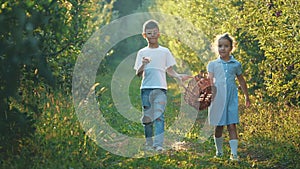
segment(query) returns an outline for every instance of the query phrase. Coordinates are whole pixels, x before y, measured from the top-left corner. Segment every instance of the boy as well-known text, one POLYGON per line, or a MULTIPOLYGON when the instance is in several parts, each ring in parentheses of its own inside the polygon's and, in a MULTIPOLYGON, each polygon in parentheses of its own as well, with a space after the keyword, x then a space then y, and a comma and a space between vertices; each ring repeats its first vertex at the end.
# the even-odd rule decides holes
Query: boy
POLYGON ((167 97, 166 95, 167 89, 166 72, 172 77, 177 78, 181 82, 186 80, 192 76, 184 74, 179 74, 172 68, 176 63, 175 59, 171 53, 167 48, 163 47, 158 44, 158 39, 160 35, 159 30, 158 23, 154 20, 149 20, 144 23, 142 36, 147 40, 148 46, 143 48, 138 51, 134 67, 136 71, 136 75, 142 76, 141 90, 142 106, 143 113, 142 122, 144 126, 144 131, 146 139, 146 149, 150 150, 152 148, 157 151, 163 151, 164 133, 164 113, 167 101, 167 97), (152 138, 153 134, 153 125, 154 127, 154 142, 152 138))

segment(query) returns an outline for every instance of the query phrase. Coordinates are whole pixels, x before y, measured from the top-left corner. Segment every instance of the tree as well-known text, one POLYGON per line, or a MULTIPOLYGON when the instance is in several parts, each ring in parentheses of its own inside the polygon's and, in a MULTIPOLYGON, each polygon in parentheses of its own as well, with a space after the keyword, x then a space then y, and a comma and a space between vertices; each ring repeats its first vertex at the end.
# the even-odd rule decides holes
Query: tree
MULTIPOLYGON (((248 33, 257 43, 263 56, 264 57, 258 58, 249 55, 249 57, 251 68, 255 66, 259 69, 258 76, 262 76, 263 82, 263 86, 257 91, 261 91, 263 97, 269 101, 299 106, 300 105, 299 98, 299 94, 300 88, 298 84, 299 80, 299 65, 300 59, 298 45, 299 47, 299 42, 300 32, 298 31, 300 26, 298 19, 300 14, 298 10, 300 6, 298 1, 292 0, 285 1, 279 0, 272 0, 262 3, 259 1, 244 1, 239 8, 240 9, 238 17, 233 24, 240 28, 240 32, 248 33)), ((258 75, 253 74, 253 77, 258 75)))
POLYGON ((59 1, 53 0, 45 1, 35 1, 27 0, 23 1, 9 0, 1 4, 0 13, 0 65, 1 69, 0 76, 1 80, 0 85, 0 113, 1 143, 7 146, 0 146, 7 148, 8 145, 15 146, 9 141, 13 140, 16 142, 25 134, 32 130, 30 121, 32 121, 33 115, 40 114, 39 106, 40 96, 42 92, 46 93, 53 89, 61 89, 70 88, 72 69, 81 46, 93 32, 96 29, 110 20, 113 1, 109 3, 103 0, 67 0, 59 1))

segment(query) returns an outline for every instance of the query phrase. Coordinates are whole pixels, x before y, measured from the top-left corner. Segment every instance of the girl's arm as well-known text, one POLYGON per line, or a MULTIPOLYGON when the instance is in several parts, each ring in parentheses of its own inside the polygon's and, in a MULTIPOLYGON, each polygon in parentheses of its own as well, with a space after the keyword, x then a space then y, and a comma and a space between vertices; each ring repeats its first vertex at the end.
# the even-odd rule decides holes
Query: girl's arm
POLYGON ((246 83, 246 82, 242 74, 240 75, 238 75, 237 78, 244 94, 245 96, 245 103, 246 107, 249 107, 250 105, 250 101, 248 93, 248 89, 246 83))
POLYGON ((208 79, 209 79, 211 84, 213 84, 213 82, 214 74, 212 72, 208 72, 208 79))

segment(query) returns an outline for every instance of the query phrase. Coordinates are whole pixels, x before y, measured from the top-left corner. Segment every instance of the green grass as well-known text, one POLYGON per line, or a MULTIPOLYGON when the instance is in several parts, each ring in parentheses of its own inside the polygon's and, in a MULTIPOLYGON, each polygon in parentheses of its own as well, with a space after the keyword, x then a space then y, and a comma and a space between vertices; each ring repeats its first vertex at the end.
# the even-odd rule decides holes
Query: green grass
MULTIPOLYGON (((258 105, 255 101, 251 108, 247 109, 242 105, 240 105, 240 125, 238 125, 239 137, 239 154, 241 159, 241 163, 232 163, 228 161, 230 151, 228 141, 228 133, 224 129, 224 149, 226 156, 222 159, 217 160, 213 158, 215 151, 212 136, 203 142, 200 138, 201 128, 206 115, 205 111, 198 114, 196 121, 191 130, 181 142, 182 143, 170 149, 167 149, 164 153, 144 158, 134 158, 122 157, 114 154, 103 149, 94 142, 83 129, 77 118, 72 102, 72 97, 57 91, 51 94, 46 94, 40 95, 40 107, 43 113, 35 118, 34 126, 36 129, 32 135, 19 140, 18 150, 15 154, 8 153, 5 159, 2 163, 2 168, 29 168, 38 169, 45 168, 54 169, 58 168, 67 169, 72 168, 76 169, 87 168, 176 168, 300 168, 299 158, 300 152, 299 122, 300 118, 299 108, 295 107, 283 107, 279 105, 262 103, 258 105)), ((96 81, 100 83, 95 92, 99 103, 99 108, 102 112, 106 122, 119 132, 130 136, 143 137, 143 128, 141 124, 137 122, 133 122, 121 116, 112 101, 110 87, 111 73, 98 75, 96 81)), ((170 90, 168 92, 168 105, 166 111, 166 128, 168 128, 176 118, 179 113, 180 99, 181 95, 177 85, 174 80, 168 78, 170 90)), ((141 109, 139 93, 139 78, 134 78, 130 85, 129 92, 132 105, 139 110, 141 109)))

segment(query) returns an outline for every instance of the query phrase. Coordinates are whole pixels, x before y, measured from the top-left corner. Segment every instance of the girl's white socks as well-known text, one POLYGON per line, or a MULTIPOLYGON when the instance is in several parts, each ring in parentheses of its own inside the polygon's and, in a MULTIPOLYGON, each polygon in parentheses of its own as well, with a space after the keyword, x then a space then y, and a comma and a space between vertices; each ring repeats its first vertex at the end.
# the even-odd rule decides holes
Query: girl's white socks
POLYGON ((219 138, 214 137, 214 139, 216 150, 216 155, 220 154, 223 155, 223 137, 219 137, 219 138))
POLYGON ((231 150, 231 154, 235 156, 237 156, 238 141, 237 139, 232 139, 234 140, 230 140, 229 142, 231 150))

